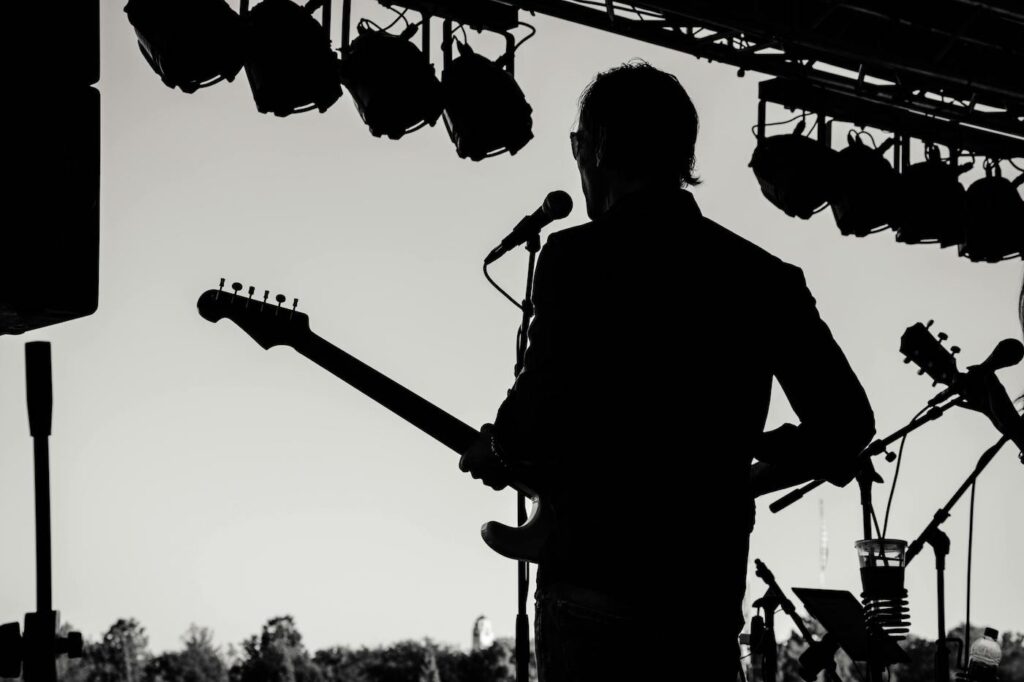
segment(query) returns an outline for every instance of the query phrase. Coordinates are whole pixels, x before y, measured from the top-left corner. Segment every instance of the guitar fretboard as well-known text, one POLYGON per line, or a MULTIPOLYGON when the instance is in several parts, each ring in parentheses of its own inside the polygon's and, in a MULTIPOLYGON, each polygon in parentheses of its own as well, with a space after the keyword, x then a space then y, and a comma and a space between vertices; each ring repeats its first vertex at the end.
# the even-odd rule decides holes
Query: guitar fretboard
POLYGON ((465 452, 479 436, 478 431, 408 389, 313 333, 309 332, 302 342, 294 347, 298 352, 426 433, 457 453, 465 452))

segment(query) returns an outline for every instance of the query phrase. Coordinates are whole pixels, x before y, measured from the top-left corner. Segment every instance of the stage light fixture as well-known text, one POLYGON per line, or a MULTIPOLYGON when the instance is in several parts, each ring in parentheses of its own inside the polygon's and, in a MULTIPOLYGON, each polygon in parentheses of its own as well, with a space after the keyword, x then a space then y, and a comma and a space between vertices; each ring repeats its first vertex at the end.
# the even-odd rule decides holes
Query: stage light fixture
POLYGON ((966 201, 966 191, 957 179, 960 174, 971 168, 972 164, 957 166, 954 158, 944 163, 937 147, 931 145, 926 148, 926 161, 906 167, 899 178, 891 225, 895 231, 897 241, 910 244, 937 243, 943 248, 962 242, 967 218, 966 201))
POLYGON ((986 176, 974 182, 966 192, 967 213, 968 219, 963 241, 959 246, 959 254, 976 262, 996 262, 1014 257, 1024 257, 1024 202, 1019 194, 1020 188, 1024 183, 1024 172, 1012 182, 1002 176, 997 163, 990 161, 985 164, 986 176))
POLYGON ((884 153, 895 141, 890 137, 876 149, 862 142, 859 132, 850 131, 847 138, 848 146, 839 152, 836 158, 835 173, 829 199, 835 220, 842 234, 862 237, 887 227, 892 216, 898 174, 884 157, 884 153))
POLYGON ((360 22, 357 26, 359 35, 344 52, 339 69, 341 82, 351 94, 360 115, 374 136, 386 135, 393 140, 424 126, 436 124, 442 110, 442 88, 427 55, 409 40, 417 31, 417 24, 411 24, 399 35, 392 35, 366 22, 360 22))
MULTIPOLYGON (((446 127, 460 157, 476 161, 506 152, 514 155, 532 139, 532 109, 512 74, 505 70, 499 63, 475 53, 466 42, 458 43, 459 56, 446 65, 442 77, 444 104, 443 116, 446 127)), ((511 59, 511 53, 506 53, 505 59, 511 59)))
POLYGON ((312 16, 309 8, 301 7, 290 0, 264 0, 249 11, 246 17, 246 51, 245 67, 258 111, 282 116, 316 109, 324 113, 342 94, 338 73, 338 59, 331 47, 325 28, 312 16))
POLYGON ((749 163, 759 183, 763 195, 774 205, 790 216, 808 219, 827 203, 828 190, 833 180, 836 153, 824 143, 802 135, 804 123, 801 119, 793 133, 760 138, 749 163))
POLYGON ((191 93, 225 79, 231 82, 243 66, 242 39, 242 18, 223 0, 129 0, 124 10, 136 33, 140 50, 148 63, 167 86, 191 93))

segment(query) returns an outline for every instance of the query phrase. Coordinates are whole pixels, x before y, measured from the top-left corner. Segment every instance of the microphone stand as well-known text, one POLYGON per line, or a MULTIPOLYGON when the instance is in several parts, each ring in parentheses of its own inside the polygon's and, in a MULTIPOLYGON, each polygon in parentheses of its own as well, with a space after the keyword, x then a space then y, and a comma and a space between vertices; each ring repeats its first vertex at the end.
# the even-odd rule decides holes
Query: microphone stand
POLYGON ((36 574, 37 612, 26 614, 24 636, 17 622, 0 625, 0 677, 21 677, 26 682, 57 682, 56 659, 62 653, 73 659, 82 656, 83 642, 81 633, 71 632, 64 636, 59 636, 60 620, 59 613, 52 608, 51 531, 49 468, 49 440, 52 418, 52 388, 50 343, 37 341, 26 343, 26 382, 30 432, 34 447, 36 574))
MULTIPOLYGON (((908 547, 906 558, 907 566, 920 552, 926 542, 934 548, 937 578, 938 624, 939 630, 935 658, 935 682, 949 682, 949 655, 945 625, 944 582, 945 556, 949 553, 950 540, 939 527, 949 516, 952 509, 962 496, 972 485, 998 452, 1011 438, 1004 434, 997 442, 982 454, 974 470, 957 490, 949 501, 934 514, 933 518, 922 532, 908 547)), ((966 649, 966 643, 956 642, 966 649)), ((966 632, 965 637, 971 636, 966 632)))
MULTIPOLYGON (((774 613, 774 608, 777 604, 792 620, 798 628, 808 647, 804 654, 800 658, 801 667, 806 669, 800 674, 806 681, 809 674, 816 678, 819 671, 824 671, 827 682, 842 682, 837 673, 834 656, 838 648, 828 637, 820 641, 816 641, 813 634, 797 612, 795 606, 785 595, 771 570, 759 559, 755 559, 756 574, 768 587, 766 594, 759 601, 774 613)), ((766 680, 774 680, 774 670, 763 666, 761 670, 769 670, 762 677, 766 680)), ((766 628, 770 627, 774 633, 774 619, 769 620, 766 610, 766 628)), ((774 634, 771 638, 774 652, 774 634)))
POLYGON ((758 642, 751 641, 752 654, 755 648, 761 657, 760 679, 766 682, 775 682, 778 664, 777 651, 777 641, 775 631, 774 615, 779 603, 779 596, 770 584, 763 596, 752 603, 752 607, 762 609, 764 614, 761 628, 761 636, 758 642))
MULTIPOLYGON (((960 404, 959 398, 939 406, 931 407, 925 414, 883 439, 876 440, 859 453, 857 458, 862 469, 869 463, 871 457, 887 452, 888 446, 929 422, 937 419, 949 409, 960 404)), ((787 494, 769 505, 769 509, 774 513, 781 511, 797 501, 816 488, 825 483, 826 479, 817 479, 787 494)), ((867 530, 864 539, 870 539, 870 507, 865 510, 866 515, 865 524, 867 530)), ((865 498, 862 491, 862 503, 865 498)))
MULTIPOLYGON (((862 512, 863 537, 867 540, 872 539, 872 486, 877 476, 870 458, 881 453, 887 453, 887 459, 893 458, 888 453, 888 446, 929 422, 936 420, 952 407, 959 404, 960 400, 953 400, 942 405, 932 407, 922 415, 883 439, 876 440, 858 454, 859 469, 856 477, 859 487, 862 512)), ((825 479, 818 479, 801 487, 772 503, 769 507, 772 512, 776 513, 799 500, 807 493, 826 482, 825 479)), ((868 664, 869 682, 882 682, 882 667, 873 651, 868 664)))
MULTIPOLYGON (((517 564, 517 603, 515 652, 516 658, 516 682, 528 682, 530 663, 530 628, 527 607, 530 580, 529 569, 529 562, 520 560, 517 564)), ((535 310, 532 302, 533 282, 537 254, 540 249, 540 231, 534 233, 527 239, 525 246, 529 255, 527 269, 525 295, 522 305, 522 320, 517 334, 515 374, 517 379, 524 367, 528 342, 528 329, 535 310)), ((517 496, 517 522, 521 527, 528 519, 525 495, 520 492, 517 496)))

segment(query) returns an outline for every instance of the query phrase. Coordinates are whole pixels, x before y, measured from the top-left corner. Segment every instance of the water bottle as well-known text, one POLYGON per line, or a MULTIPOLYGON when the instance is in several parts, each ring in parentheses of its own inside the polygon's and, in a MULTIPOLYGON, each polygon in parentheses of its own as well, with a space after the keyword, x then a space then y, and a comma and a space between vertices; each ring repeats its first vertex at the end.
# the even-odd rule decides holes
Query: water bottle
POLYGON ((970 647, 969 660, 967 669, 968 679, 972 682, 995 682, 997 678, 997 672, 1001 657, 1001 650, 997 641, 998 631, 992 628, 986 628, 982 637, 974 641, 970 647))

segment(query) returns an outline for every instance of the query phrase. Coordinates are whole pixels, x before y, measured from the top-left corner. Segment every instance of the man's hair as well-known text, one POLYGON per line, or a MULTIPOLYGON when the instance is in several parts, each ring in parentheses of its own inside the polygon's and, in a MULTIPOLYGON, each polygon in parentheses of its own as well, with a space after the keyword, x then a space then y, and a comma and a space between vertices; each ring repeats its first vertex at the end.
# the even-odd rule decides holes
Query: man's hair
POLYGON ((665 174, 678 177, 680 184, 695 185, 701 181, 694 175, 696 137, 698 128, 698 117, 692 101, 675 76, 659 70, 644 61, 632 61, 598 74, 582 93, 579 102, 579 127, 598 138, 593 144, 602 143, 602 159, 612 168, 627 175, 642 176, 665 174))

